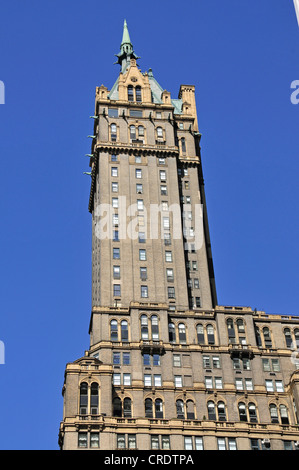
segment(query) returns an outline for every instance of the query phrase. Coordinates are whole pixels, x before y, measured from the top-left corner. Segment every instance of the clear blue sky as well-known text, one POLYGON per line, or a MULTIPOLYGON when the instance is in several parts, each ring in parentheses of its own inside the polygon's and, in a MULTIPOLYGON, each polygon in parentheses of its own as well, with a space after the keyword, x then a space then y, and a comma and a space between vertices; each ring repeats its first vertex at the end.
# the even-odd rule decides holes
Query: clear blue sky
POLYGON ((82 356, 89 345, 88 329, 91 303, 91 217, 87 210, 90 178, 82 173, 88 170, 88 159, 84 155, 90 152, 90 140, 86 136, 92 133, 95 87, 103 84, 111 89, 120 68, 113 64, 121 42, 124 17, 143 72, 151 67, 158 82, 176 98, 181 84, 195 84, 209 219, 219 304, 250 306, 271 313, 298 314, 298 169, 298 140, 299 106, 291 103, 291 81, 299 79, 299 30, 292 0, 225 0, 153 1, 146 3, 131 0, 107 2, 98 0, 71 1, 5 0, 1 3, 0 22, 1 63, 0 78, 5 84, 5 105, 0 105, 1 277, 0 340, 5 343, 5 364, 0 366, 0 449, 57 449, 57 438, 63 403, 61 394, 65 364, 82 356))

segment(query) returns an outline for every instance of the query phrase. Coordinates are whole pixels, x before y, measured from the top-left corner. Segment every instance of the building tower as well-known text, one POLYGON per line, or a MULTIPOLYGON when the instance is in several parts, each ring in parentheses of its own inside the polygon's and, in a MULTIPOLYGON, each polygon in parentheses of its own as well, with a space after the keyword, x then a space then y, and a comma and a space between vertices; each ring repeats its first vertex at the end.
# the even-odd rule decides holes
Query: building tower
POLYGON ((140 72, 125 20, 120 51, 116 56, 120 69, 117 79, 110 91, 103 85, 96 88, 93 137, 90 157, 91 179, 89 210, 92 216, 92 306, 89 330, 90 346, 83 357, 66 365, 63 393, 64 401, 63 420, 60 425, 59 444, 61 449, 203 449, 232 448, 246 449, 270 446, 274 448, 295 447, 298 441, 299 377, 294 346, 299 340, 299 324, 296 317, 267 315, 247 307, 218 306, 217 301, 206 206, 194 85, 182 85, 176 99, 156 81, 151 69, 144 73, 140 72))

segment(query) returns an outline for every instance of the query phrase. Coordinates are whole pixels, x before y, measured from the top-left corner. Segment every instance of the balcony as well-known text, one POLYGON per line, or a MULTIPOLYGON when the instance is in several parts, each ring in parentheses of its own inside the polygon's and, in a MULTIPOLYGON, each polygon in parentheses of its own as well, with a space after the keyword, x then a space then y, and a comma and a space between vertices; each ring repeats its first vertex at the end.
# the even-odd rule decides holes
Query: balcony
POLYGON ((229 352, 231 357, 237 357, 241 358, 246 357, 252 359, 254 355, 253 352, 251 345, 247 344, 229 344, 228 349, 229 347, 229 352))
POLYGON ((150 354, 157 353, 161 355, 165 352, 165 349, 162 341, 145 340, 141 340, 140 343, 140 348, 143 354, 144 353, 148 353, 150 354))

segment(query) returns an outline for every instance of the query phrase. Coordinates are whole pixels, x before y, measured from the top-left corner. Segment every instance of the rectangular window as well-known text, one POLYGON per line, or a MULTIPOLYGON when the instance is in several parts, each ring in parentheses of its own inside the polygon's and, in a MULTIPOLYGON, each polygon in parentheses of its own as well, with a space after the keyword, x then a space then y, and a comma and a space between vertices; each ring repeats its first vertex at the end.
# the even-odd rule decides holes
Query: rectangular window
POLYGON ((164 170, 160 170, 160 181, 161 181, 165 182, 166 180, 166 171, 164 170))
POLYGON ((137 210, 142 211, 144 210, 144 206, 143 201, 142 199, 138 199, 137 202, 137 210))
POLYGON ((173 287, 168 287, 168 298, 170 299, 174 299, 175 297, 175 288, 173 287))
POLYGON ((212 377, 205 377, 205 385, 207 389, 209 389, 213 388, 213 384, 212 377))
POLYGON ((160 355, 158 354, 153 354, 153 366, 160 366, 160 355))
POLYGON ((126 448, 125 439, 125 434, 117 434, 117 448, 120 449, 124 449, 126 448))
POLYGON ((123 365, 130 365, 130 352, 123 352, 123 365))
POLYGON ((170 251, 165 251, 165 261, 168 262, 172 262, 172 252, 170 251))
POLYGON ((197 271, 197 261, 192 261, 192 269, 193 271, 197 271))
POLYGON ((174 383, 175 387, 180 388, 183 386, 182 380, 182 376, 174 376, 174 383))
POLYGON ((121 385, 121 374, 119 373, 114 373, 113 376, 113 385, 117 385, 115 386, 121 385))
POLYGON ((146 260, 146 250, 144 249, 140 249, 139 252, 139 260, 143 261, 146 260))
POLYGON ((113 295, 119 297, 121 296, 121 286, 118 284, 114 284, 113 287, 113 295))
POLYGON ((199 288, 199 279, 198 278, 194 278, 193 283, 194 281, 194 288, 197 289, 199 288))
POLYGON ((165 435, 162 435, 162 449, 165 450, 169 450, 170 448, 170 437, 165 435))
POLYGON ((108 108, 108 116, 111 117, 118 117, 118 109, 116 108, 108 108))
POLYGON ((221 389, 223 388, 222 379, 221 377, 215 377, 215 388, 217 389, 221 389))
POLYGON ((197 308, 201 308, 201 298, 199 297, 195 297, 195 307, 197 308))
POLYGON ((218 445, 218 450, 226 450, 226 445, 225 438, 219 438, 217 439, 218 445))
POLYGON ((111 176, 116 177, 118 176, 118 168, 116 167, 111 167, 111 176))
POLYGON ((193 448, 192 437, 190 436, 185 436, 184 439, 184 449, 187 450, 193 450, 193 448))
POLYGON ((201 437, 195 437, 195 450, 204 450, 203 445, 203 438, 201 437))
POLYGON ((130 115, 130 117, 141 117, 143 116, 142 111, 142 110, 137 109, 139 110, 130 109, 129 113, 130 115))
POLYGON ((139 232, 138 235, 138 239, 139 243, 145 243, 146 241, 146 239, 145 232, 139 232))
POLYGON ((120 248, 113 248, 113 259, 120 259, 120 248))
POLYGON ((117 230, 113 230, 113 241, 119 241, 119 231, 117 230))
POLYGON ((130 386, 131 384, 131 374, 127 373, 124 373, 123 376, 123 385, 130 386))
POLYGON ((151 358, 150 354, 146 353, 144 353, 143 356, 143 365, 146 366, 150 366, 150 356, 151 358))
POLYGON ((159 436, 152 435, 151 438, 151 449, 159 449, 159 436))
POLYGON ((165 185, 161 185, 160 187, 161 195, 167 195, 167 186, 165 185))
POLYGON ((253 383, 252 379, 248 378, 245 378, 245 386, 246 390, 253 390, 253 383))
POLYGON ((276 387, 276 391, 279 392, 284 392, 284 386, 282 381, 281 380, 277 380, 275 381, 276 387))
POLYGON ((270 392, 274 392, 274 390, 273 381, 271 380, 265 380, 266 388, 266 390, 270 392))
POLYGON ((161 375, 154 375, 154 386, 159 387, 163 386, 162 385, 161 375))
POLYGON ((235 381, 237 391, 238 390, 243 390, 243 380, 241 379, 236 379, 235 381))
POLYGON ((165 158, 163 157, 159 157, 158 159, 159 165, 165 165, 165 158))
POLYGON ((210 356, 203 356, 203 367, 205 368, 209 368, 207 369, 211 368, 210 356))
POLYGON ((170 226, 170 221, 169 217, 163 217, 163 228, 167 230, 169 230, 170 226))
POLYGON ((78 435, 78 447, 82 448, 83 447, 87 448, 87 432, 79 432, 78 435))
POLYGON ((120 266, 113 266, 113 278, 116 279, 120 279, 120 266))
POLYGON ((117 155, 113 154, 111 156, 111 162, 115 162, 118 161, 117 155))
POLYGON ((112 192, 118 192, 118 183, 116 182, 112 182, 111 184, 111 188, 112 192))
POLYGON ((271 369, 270 364, 270 360, 267 358, 263 358, 262 360, 263 370, 266 371, 270 371, 271 369))
POLYGON ((144 377, 144 386, 146 386, 151 387, 152 385, 152 379, 151 375, 147 374, 145 374, 144 377))
POLYGON ((112 200, 112 207, 114 208, 118 208, 119 206, 118 201, 119 203, 118 197, 113 197, 112 200))
POLYGON ((90 447, 93 448, 99 448, 99 433, 95 432, 91 432, 90 435, 90 447))
POLYGON ((142 170, 140 169, 136 169, 135 171, 135 175, 136 179, 141 179, 142 177, 142 170))
POLYGON ((140 267, 140 277, 142 281, 143 279, 143 281, 147 280, 147 268, 145 267, 140 267))
POLYGON ((132 434, 129 434, 128 437, 128 448, 131 449, 136 449, 137 447, 136 439, 136 435, 132 434))
POLYGON ((113 352, 113 365, 120 365, 121 363, 120 359, 121 355, 120 357, 120 352, 113 352))
POLYGON ((138 194, 142 194, 143 192, 143 185, 141 184, 136 184, 136 193, 138 194))
POLYGON ((228 438, 228 450, 237 450, 236 439, 234 438, 228 438))
POLYGON ((169 232, 164 232, 163 235, 164 241, 164 245, 167 246, 171 245, 171 236, 169 232))
POLYGON ((174 354, 173 357, 173 366, 176 367, 181 367, 181 357, 180 355, 174 354))
POLYGON ((148 286, 146 286, 142 285, 141 288, 141 297, 143 298, 147 298, 148 296, 148 286))
POLYGON ((168 282, 172 282, 174 281, 174 277, 173 270, 172 268, 167 268, 166 270, 167 280, 168 282))

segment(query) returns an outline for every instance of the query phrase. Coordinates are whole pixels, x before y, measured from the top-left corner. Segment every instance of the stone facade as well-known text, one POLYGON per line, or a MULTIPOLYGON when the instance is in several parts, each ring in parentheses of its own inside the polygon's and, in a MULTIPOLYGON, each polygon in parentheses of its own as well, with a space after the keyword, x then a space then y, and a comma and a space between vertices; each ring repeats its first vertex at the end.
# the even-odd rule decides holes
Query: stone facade
POLYGON ((181 85, 177 100, 157 83, 151 70, 143 74, 138 67, 125 23, 119 59, 121 73, 110 91, 103 85, 96 88, 93 141, 90 160, 91 184, 89 207, 92 217, 92 309, 90 323, 90 347, 83 357, 66 366, 63 390, 64 407, 59 436, 60 449, 168 449, 175 450, 206 449, 296 449, 298 444, 299 374, 296 353, 299 342, 299 318, 283 315, 267 315, 247 307, 218 306, 215 284, 204 188, 194 85, 181 85))

